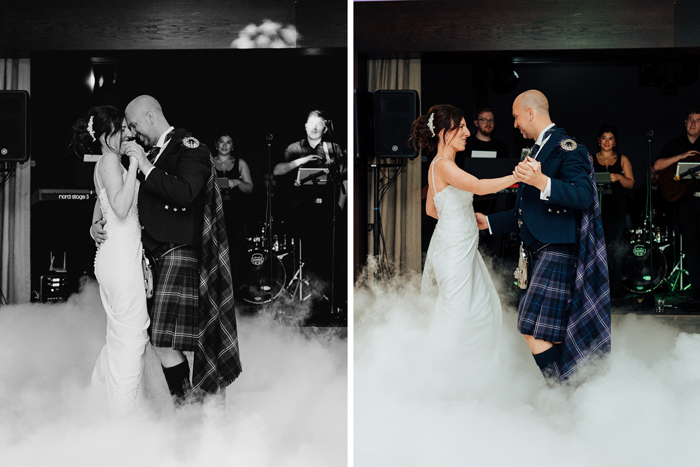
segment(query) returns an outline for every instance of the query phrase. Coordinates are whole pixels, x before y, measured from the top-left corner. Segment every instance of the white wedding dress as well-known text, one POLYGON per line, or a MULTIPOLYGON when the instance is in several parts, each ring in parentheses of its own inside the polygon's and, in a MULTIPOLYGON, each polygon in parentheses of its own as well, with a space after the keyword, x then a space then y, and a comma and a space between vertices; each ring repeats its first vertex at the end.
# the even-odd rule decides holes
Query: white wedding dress
MULTIPOLYGON (((125 219, 119 219, 112 209, 105 189, 102 185, 98 172, 99 160, 94 175, 103 218, 106 219, 107 240, 99 246, 95 260, 95 274, 99 283, 100 296, 107 318, 106 342, 97 359, 92 377, 93 385, 106 387, 107 400, 113 413, 125 413, 131 411, 143 397, 143 379, 146 347, 149 341, 147 330, 150 322, 147 308, 141 259, 142 255, 141 232, 137 209, 138 181, 133 202, 125 219)), ((123 169, 123 179, 126 179, 127 170, 123 169)))
MULTIPOLYGON (((475 369, 493 366, 499 359, 499 341, 502 317, 501 304, 487 268, 478 249, 479 234, 472 202, 473 194, 450 185, 436 193, 433 175, 434 202, 438 215, 438 221, 431 239, 427 254, 423 276, 422 291, 428 293, 437 286, 438 293, 431 325, 431 345, 459 363, 461 368, 475 369)), ((437 158, 433 161, 433 165, 442 158, 437 158)))

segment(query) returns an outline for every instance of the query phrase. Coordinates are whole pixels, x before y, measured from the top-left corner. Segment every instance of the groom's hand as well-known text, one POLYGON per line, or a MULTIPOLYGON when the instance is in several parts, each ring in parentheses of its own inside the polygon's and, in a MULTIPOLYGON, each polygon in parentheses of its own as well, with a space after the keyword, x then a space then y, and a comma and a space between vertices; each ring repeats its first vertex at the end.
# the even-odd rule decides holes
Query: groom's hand
POLYGON ((517 180, 537 188, 541 191, 544 191, 548 182, 548 177, 542 173, 540 163, 529 156, 525 161, 520 162, 515 168, 513 174, 517 180))
POLYGON ((488 222, 487 220, 487 216, 481 213, 477 212, 475 214, 478 228, 481 230, 484 230, 489 228, 488 222))
POLYGON ((107 239, 107 231, 103 229, 106 223, 106 219, 101 219, 93 224, 90 229, 90 234, 95 241, 96 246, 98 249, 103 242, 107 239))

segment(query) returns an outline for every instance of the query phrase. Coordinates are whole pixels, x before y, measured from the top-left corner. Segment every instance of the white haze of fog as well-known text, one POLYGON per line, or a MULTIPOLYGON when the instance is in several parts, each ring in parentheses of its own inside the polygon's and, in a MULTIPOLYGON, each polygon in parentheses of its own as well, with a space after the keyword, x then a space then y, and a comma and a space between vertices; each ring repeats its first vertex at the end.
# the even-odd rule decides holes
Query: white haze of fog
MULTIPOLYGON (((424 345, 436 298, 420 295, 420 277, 405 277, 381 281, 368 281, 354 290, 354 459, 357 466, 540 466, 544 465, 579 466, 681 466, 700 465, 697 439, 700 434, 700 335, 684 333, 656 321, 653 316, 613 316, 613 350, 606 366, 589 367, 576 387, 548 389, 525 343, 516 328, 517 309, 504 299, 503 341, 503 368, 494 375, 469 374, 458 361, 435 362, 424 345)), ((506 290, 503 284, 495 283, 499 291, 506 290)))
POLYGON ((243 373, 228 389, 225 415, 215 404, 207 403, 174 411, 156 358, 150 349, 147 355, 147 372, 155 376, 147 381, 148 407, 129 416, 118 418, 110 416, 104 404, 89 388, 90 375, 98 353, 105 340, 105 318, 96 285, 93 281, 63 304, 16 305, 0 307, 0 465, 7 466, 160 466, 200 466, 223 465, 252 466, 343 466, 347 460, 347 340, 339 337, 301 332, 299 328, 278 323, 267 313, 253 317, 239 317, 238 324, 243 373))

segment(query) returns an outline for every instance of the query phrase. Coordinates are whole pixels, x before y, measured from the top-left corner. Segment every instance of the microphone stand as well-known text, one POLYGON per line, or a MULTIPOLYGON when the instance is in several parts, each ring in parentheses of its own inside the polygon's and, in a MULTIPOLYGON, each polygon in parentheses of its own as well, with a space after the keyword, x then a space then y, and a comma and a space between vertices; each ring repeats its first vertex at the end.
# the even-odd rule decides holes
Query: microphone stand
POLYGON ((346 192, 342 186, 342 182, 339 171, 339 165, 340 161, 336 160, 342 155, 335 155, 333 150, 335 146, 333 143, 333 124, 331 120, 326 120, 329 136, 328 140, 332 153, 336 158, 331 158, 328 176, 329 182, 333 184, 332 203, 333 208, 332 211, 331 234, 332 234, 331 251, 331 318, 339 318, 335 316, 336 304, 335 300, 336 264, 336 229, 337 203, 338 195, 337 190, 339 183, 341 191, 346 192))
MULTIPOLYGON (((271 204, 272 198, 272 188, 273 178, 271 162, 271 148, 273 136, 271 133, 266 136, 267 145, 268 167, 268 181, 266 189, 266 204, 265 227, 267 228, 268 246, 269 279, 269 289, 270 299, 272 299, 273 283, 273 263, 272 258, 273 254, 272 245, 273 247, 272 238, 272 208, 271 204)), ((264 243, 263 245, 263 251, 264 249, 264 243)))
MULTIPOLYGON (((651 306, 653 311, 655 308, 655 297, 653 292, 654 288, 653 279, 653 241, 654 235, 653 228, 651 224, 652 216, 652 194, 651 190, 652 172, 652 151, 651 147, 652 143, 653 131, 650 129, 647 133, 648 141, 647 172, 647 205, 644 223, 644 227, 648 237, 649 268, 650 286, 649 291, 645 294, 647 298, 651 300, 651 306)), ((642 301, 644 301, 644 297, 643 295, 642 301)))
MULTIPOLYGON (((326 174, 324 171, 320 170, 304 178, 299 180, 299 185, 304 185, 306 182, 311 181, 313 185, 318 185, 321 183, 320 182, 316 180, 322 176, 322 175, 326 174)), ((329 173, 330 175, 330 170, 329 173)))
POLYGON ((687 170, 681 174, 680 174, 676 177, 674 177, 674 180, 678 182, 679 181, 684 177, 690 175, 693 180, 697 180, 698 178, 698 172, 700 172, 700 162, 698 165, 692 168, 687 170))

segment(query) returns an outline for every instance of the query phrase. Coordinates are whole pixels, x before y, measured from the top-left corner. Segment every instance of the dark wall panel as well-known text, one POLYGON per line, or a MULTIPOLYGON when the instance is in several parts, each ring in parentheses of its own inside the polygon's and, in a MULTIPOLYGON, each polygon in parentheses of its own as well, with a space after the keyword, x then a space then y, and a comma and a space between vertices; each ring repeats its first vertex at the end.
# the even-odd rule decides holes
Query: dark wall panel
POLYGON ((674 2, 651 0, 621 0, 616 1, 596 0, 536 0, 524 2, 517 0, 495 0, 487 2, 453 0, 437 2, 358 2, 354 4, 355 50, 359 52, 401 52, 527 50, 612 49, 674 47, 674 2))
POLYGON ((700 43, 700 27, 697 26, 700 24, 700 3, 696 0, 674 0, 675 8, 675 34, 674 45, 677 47, 697 47, 700 43))
POLYGON ((240 32, 250 24, 261 25, 266 18, 282 25, 295 25, 301 38, 296 44, 300 47, 345 47, 347 43, 347 3, 343 0, 328 0, 319 5, 319 0, 198 0, 112 1, 102 0, 71 2, 61 2, 50 0, 5 0, 0 7, 0 51, 75 50, 190 49, 214 49, 229 48, 240 32))

